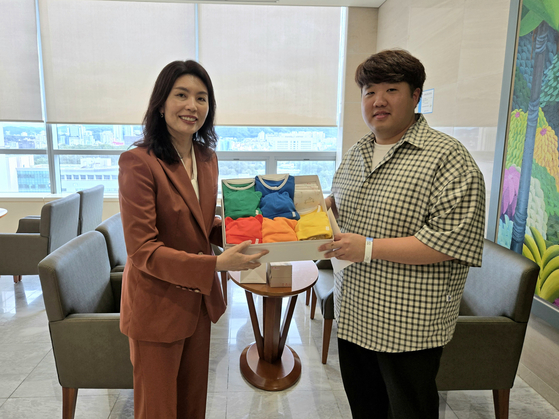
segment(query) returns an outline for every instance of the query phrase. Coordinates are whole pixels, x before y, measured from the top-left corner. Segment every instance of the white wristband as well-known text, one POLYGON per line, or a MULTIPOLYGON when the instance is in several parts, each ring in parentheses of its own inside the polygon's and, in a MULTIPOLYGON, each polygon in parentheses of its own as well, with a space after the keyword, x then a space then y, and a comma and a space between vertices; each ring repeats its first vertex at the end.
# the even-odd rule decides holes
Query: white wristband
POLYGON ((372 259, 373 242, 373 238, 366 237, 366 242, 364 258, 363 262, 366 263, 370 263, 372 259))

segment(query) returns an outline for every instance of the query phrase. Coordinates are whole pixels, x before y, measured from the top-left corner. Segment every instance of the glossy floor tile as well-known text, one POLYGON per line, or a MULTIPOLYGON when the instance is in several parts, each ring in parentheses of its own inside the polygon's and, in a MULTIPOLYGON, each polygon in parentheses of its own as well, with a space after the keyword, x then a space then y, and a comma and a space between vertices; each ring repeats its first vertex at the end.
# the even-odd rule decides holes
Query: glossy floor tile
MULTIPOLYGON (((321 364, 322 318, 318 310, 314 320, 310 320, 310 309, 305 304, 305 295, 299 296, 286 342, 300 357, 302 364, 302 375, 298 382, 288 390, 277 392, 268 392, 257 389, 248 384, 240 374, 239 357, 244 348, 255 340, 243 291, 229 280, 228 288, 229 304, 226 312, 217 324, 213 325, 209 376, 207 419, 284 419, 293 418, 316 419, 350 419, 351 415, 340 377, 334 324, 327 365, 321 364)), ((39 279, 35 276, 24 276, 22 283, 14 284, 10 276, 0 276, 0 419, 58 419, 62 413, 61 390, 57 377, 39 279)), ((75 419, 133 419, 133 390, 80 390, 75 419)), ((440 392, 440 419, 494 419, 492 395, 490 391, 440 392)), ((510 419, 538 419, 559 418, 559 412, 518 377, 511 393, 510 419)), ((257 309, 260 313, 262 302, 261 298, 256 298, 257 309)))

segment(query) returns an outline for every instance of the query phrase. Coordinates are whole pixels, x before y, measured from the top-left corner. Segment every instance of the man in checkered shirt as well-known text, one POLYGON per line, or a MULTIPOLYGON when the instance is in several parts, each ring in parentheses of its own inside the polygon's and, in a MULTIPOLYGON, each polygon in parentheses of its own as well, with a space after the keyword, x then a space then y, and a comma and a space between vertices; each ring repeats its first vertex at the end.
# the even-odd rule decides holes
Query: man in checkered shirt
POLYGON ((459 141, 429 127, 424 116, 413 113, 422 93, 425 71, 420 61, 404 50, 386 50, 371 56, 357 68, 355 79, 362 92, 362 115, 371 132, 355 144, 346 154, 334 177, 331 196, 326 199, 327 206, 334 210, 342 233, 335 236, 335 242, 320 246, 321 251, 327 250, 326 256, 356 262, 335 275, 335 312, 338 325, 338 339, 341 374, 354 418, 410 419, 419 418, 438 418, 438 394, 435 381, 443 348, 452 338, 469 266, 481 266, 485 213, 485 190, 483 176, 470 154, 459 141))

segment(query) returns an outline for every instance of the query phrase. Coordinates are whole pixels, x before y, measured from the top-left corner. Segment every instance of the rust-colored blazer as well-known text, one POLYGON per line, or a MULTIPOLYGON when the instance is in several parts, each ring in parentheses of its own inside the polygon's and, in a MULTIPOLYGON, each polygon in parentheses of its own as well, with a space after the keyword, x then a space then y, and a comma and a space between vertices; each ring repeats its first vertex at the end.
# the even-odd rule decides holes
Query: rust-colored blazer
POLYGON ((226 309, 215 268, 217 257, 213 255, 210 243, 210 236, 214 244, 221 245, 221 228, 213 228, 217 195, 218 167, 215 153, 205 154, 200 146, 194 144, 198 175, 200 203, 197 198, 189 178, 182 164, 169 165, 140 147, 128 151, 122 154, 119 161, 119 200, 128 257, 123 276, 120 327, 122 332, 133 339, 155 342, 173 342, 190 336, 194 332, 203 299, 211 320, 215 323, 226 309))

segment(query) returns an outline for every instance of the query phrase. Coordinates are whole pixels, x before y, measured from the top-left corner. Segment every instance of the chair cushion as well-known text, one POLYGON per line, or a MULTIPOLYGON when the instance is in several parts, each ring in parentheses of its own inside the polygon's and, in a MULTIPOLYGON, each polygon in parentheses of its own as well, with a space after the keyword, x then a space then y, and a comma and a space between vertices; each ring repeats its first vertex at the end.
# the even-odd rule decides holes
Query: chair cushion
POLYGON ((319 276, 317 281, 313 287, 317 296, 321 300, 325 300, 332 291, 334 287, 334 276, 332 270, 324 269, 319 269, 319 276))
POLYGON ((119 331, 120 313, 98 313, 96 314, 74 314, 62 321, 53 322, 49 323, 59 382, 63 387, 80 388, 100 388, 121 389, 133 387, 133 369, 130 361, 129 342, 128 338, 119 331))
POLYGON ((332 267, 330 260, 321 260, 316 263, 319 270, 319 276, 317 281, 313 287, 313 290, 317 297, 322 313, 324 319, 334 319, 334 301, 333 297, 334 285, 334 279, 332 267))

